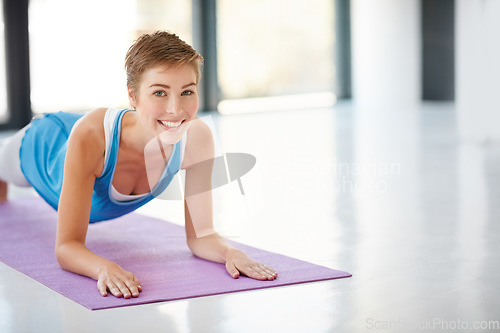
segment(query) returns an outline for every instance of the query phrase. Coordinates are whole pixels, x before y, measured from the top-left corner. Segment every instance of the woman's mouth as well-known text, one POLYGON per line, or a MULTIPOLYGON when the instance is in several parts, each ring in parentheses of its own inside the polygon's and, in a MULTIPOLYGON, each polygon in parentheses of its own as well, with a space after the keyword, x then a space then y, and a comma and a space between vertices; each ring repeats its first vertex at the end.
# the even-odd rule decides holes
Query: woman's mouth
POLYGON ((182 123, 186 120, 184 118, 183 120, 175 121, 158 120, 158 122, 162 128, 168 131, 177 131, 182 123))

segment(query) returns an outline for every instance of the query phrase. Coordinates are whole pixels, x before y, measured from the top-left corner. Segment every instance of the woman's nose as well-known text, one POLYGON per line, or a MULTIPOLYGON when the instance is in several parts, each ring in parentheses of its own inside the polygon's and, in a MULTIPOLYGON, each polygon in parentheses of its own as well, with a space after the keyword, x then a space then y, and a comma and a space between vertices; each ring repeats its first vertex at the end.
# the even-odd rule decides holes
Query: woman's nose
POLYGON ((171 96, 168 101, 167 108, 166 112, 172 114, 178 114, 180 111, 180 102, 178 98, 179 97, 171 96))

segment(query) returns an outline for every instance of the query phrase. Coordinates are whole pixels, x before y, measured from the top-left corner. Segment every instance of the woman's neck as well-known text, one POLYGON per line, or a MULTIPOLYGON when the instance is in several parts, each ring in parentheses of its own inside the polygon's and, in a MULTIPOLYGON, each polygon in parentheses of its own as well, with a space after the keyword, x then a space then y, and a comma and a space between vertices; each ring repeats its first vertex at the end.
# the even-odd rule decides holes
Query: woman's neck
POLYGON ((122 120, 122 124, 120 140, 120 144, 125 148, 133 150, 139 153, 143 153, 146 145, 150 140, 155 137, 146 134, 142 125, 137 118, 137 115, 135 111, 129 111, 124 114, 122 120))

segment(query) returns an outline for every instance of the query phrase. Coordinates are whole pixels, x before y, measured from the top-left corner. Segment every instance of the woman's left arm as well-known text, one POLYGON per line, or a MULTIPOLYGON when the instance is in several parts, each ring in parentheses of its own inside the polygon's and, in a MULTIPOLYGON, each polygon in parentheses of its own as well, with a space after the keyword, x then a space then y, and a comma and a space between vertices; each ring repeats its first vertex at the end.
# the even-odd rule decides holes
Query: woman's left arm
POLYGON ((271 268, 252 259, 240 250, 232 246, 215 231, 213 225, 212 195, 211 186, 214 152, 213 138, 209 127, 197 118, 190 127, 186 150, 189 150, 190 164, 186 169, 185 194, 184 206, 185 210, 185 226, 188 245, 193 254, 201 258, 215 262, 224 263, 229 274, 234 278, 238 278, 240 274, 259 280, 274 280, 278 274, 271 268))

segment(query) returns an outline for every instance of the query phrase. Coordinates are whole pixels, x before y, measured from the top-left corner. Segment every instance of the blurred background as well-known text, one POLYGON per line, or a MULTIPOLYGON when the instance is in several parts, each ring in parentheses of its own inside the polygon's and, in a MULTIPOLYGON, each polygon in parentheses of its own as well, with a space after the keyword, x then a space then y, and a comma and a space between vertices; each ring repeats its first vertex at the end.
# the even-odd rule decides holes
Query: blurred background
MULTIPOLYGON (((237 181, 214 190, 214 213, 217 231, 240 242, 353 274, 352 278, 253 293, 243 293, 135 307, 126 312, 114 311, 91 315, 48 290, 43 293, 34 282, 22 282, 17 273, 0 264, 0 309, 13 309, 4 321, 16 333, 26 325, 52 332, 73 331, 107 331, 108 327, 129 329, 127 318, 141 318, 151 326, 139 329, 153 331, 170 321, 185 331, 214 331, 365 332, 368 317, 380 323, 438 318, 467 321, 498 320, 500 265, 500 205, 500 112, 497 96, 500 86, 500 1, 494 0, 34 0, 3 0, 0 42, 0 138, 27 124, 35 114, 59 111, 85 112, 96 107, 128 107, 123 64, 127 48, 141 33, 167 29, 193 45, 205 58, 199 116, 210 116, 223 152, 245 152, 258 158, 254 169, 240 179, 246 195, 241 195, 237 181), (38 307, 18 295, 42 294, 38 307), (43 318, 23 321, 19 314, 49 313, 43 318)), ((184 211, 177 201, 155 200, 138 210, 182 225, 184 211)), ((8 195, 17 196, 15 186, 8 195)))
MULTIPOLYGON (((284 9, 280 1, 252 1, 251 5, 241 1, 132 0, 116 1, 98 1, 32 0, 24 1, 6 1, 4 31, 12 36, 12 43, 18 45, 21 41, 26 45, 19 52, 30 61, 18 64, 19 54, 7 66, 19 77, 20 71, 11 67, 21 65, 26 72, 24 87, 31 86, 23 92, 26 107, 29 99, 32 113, 52 112, 57 110, 76 111, 88 110, 100 105, 128 106, 123 66, 124 56, 129 46, 140 34, 161 30, 174 32, 201 52, 206 58, 205 76, 206 94, 202 108, 206 110, 215 110, 221 101, 246 98, 314 93, 326 93, 327 103, 332 104, 335 80, 334 47, 334 21, 335 8, 333 1, 315 0, 313 7, 302 1, 289 1, 284 9), (6 25, 10 20, 14 21, 11 30, 6 25)), ((5 65, 0 74, 1 87, 0 116, 4 123, 10 120, 8 115, 29 110, 15 111, 7 107, 5 65)), ((5 54, 2 48, 0 60, 5 63, 5 54)))
POLYGON ((225 114, 332 106, 338 100, 352 100, 371 107, 390 104, 413 105, 423 100, 456 101, 458 125, 464 137, 481 141, 500 138, 500 133, 492 124, 498 123, 500 116, 494 107, 494 97, 498 87, 500 46, 495 37, 499 29, 499 5, 497 1, 439 0, 370 1, 356 0, 290 0, 284 5, 279 1, 203 0, 92 0, 84 1, 50 0, 3 0, 0 40, 0 116, 1 128, 20 128, 35 114, 60 110, 81 112, 100 106, 127 106, 123 60, 129 45, 142 33, 163 30, 174 32, 201 52, 206 59, 201 110, 216 110, 225 114))
POLYGON ((339 100, 350 100, 371 106, 392 104, 411 105, 424 100, 456 102, 458 125, 464 137, 481 141, 500 138, 500 133, 492 124, 498 123, 500 116, 492 103, 498 87, 500 45, 495 37, 499 29, 499 5, 497 1, 439 0, 370 1, 356 0, 291 0, 286 2, 258 0, 250 2, 238 0, 98 0, 78 1, 56 0, 3 0, 0 40, 0 128, 18 128, 28 122, 32 114, 62 110, 82 112, 99 106, 127 106, 123 60, 129 45, 142 33, 163 30, 174 32, 204 55, 206 64, 203 82, 202 110, 216 110, 224 114, 331 106, 339 100))

